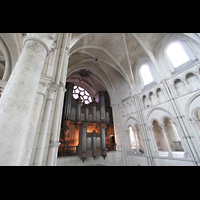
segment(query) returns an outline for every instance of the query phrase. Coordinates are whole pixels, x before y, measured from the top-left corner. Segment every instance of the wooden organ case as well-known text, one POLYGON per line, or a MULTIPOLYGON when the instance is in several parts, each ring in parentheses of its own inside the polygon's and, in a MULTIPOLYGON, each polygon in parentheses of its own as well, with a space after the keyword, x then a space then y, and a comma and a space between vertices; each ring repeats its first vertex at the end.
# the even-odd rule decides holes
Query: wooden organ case
POLYGON ((78 99, 73 98, 73 83, 67 83, 66 88, 67 90, 65 94, 61 127, 60 140, 61 144, 58 149, 58 157, 65 156, 78 155, 81 159, 84 162, 87 157, 92 157, 95 159, 96 156, 101 156, 105 159, 107 155, 107 151, 111 151, 116 150, 116 145, 115 141, 113 121, 112 114, 112 109, 109 104, 109 100, 107 100, 109 97, 107 92, 101 91, 99 93, 99 102, 97 103, 94 98, 92 102, 88 104, 84 104, 81 100, 80 95, 78 99))

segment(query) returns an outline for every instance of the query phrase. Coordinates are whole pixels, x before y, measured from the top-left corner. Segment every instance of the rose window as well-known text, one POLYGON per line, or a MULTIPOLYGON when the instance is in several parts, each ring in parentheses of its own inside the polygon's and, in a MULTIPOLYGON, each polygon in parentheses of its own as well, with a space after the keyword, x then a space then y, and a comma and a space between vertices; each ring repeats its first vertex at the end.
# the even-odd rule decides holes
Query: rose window
POLYGON ((83 104, 83 101, 85 104, 88 104, 92 102, 92 99, 89 93, 83 88, 79 86, 74 86, 73 89, 73 97, 74 99, 78 99, 79 98, 79 94, 83 104))

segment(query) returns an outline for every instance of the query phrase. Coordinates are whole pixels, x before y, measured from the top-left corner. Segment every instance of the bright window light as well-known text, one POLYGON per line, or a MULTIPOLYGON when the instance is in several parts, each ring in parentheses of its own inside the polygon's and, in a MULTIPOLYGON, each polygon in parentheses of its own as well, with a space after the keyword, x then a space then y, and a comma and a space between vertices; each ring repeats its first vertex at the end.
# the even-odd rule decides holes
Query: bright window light
POLYGON ((137 144, 139 148, 139 143, 138 138, 136 132, 134 135, 134 132, 131 126, 129 127, 130 137, 131 141, 132 149, 136 149, 137 148, 137 144))
POLYGON ((175 68, 176 68, 181 65, 190 60, 190 59, 187 55, 182 47, 179 43, 174 43, 170 45, 167 49, 167 54, 172 62, 175 68))
POLYGON ((74 99, 78 99, 79 98, 79 94, 83 104, 83 101, 85 104, 88 104, 92 102, 92 99, 89 93, 83 88, 79 86, 74 86, 73 89, 73 95, 74 99))
POLYGON ((144 83, 144 85, 146 85, 152 82, 153 80, 151 73, 149 69, 149 66, 147 65, 143 65, 141 68, 140 72, 142 76, 144 83))
POLYGON ((136 145, 135 141, 134 134, 132 127, 130 125, 129 129, 131 142, 132 148, 133 149, 134 149, 136 145))

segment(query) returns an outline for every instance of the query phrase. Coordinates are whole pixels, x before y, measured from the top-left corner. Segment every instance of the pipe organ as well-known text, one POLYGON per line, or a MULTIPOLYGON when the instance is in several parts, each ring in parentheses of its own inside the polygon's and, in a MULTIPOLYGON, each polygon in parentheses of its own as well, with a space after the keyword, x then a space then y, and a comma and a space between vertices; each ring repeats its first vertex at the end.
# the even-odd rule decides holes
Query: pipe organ
POLYGON ((112 109, 106 101, 106 92, 102 91, 99 92, 99 102, 96 102, 94 97, 92 102, 88 104, 84 104, 80 97, 80 96, 76 99, 73 98, 73 83, 67 83, 63 109, 62 121, 61 125, 60 142, 61 144, 58 152, 58 156, 63 156, 78 155, 81 159, 84 162, 87 157, 92 157, 95 159, 96 156, 101 156, 105 159, 107 155, 107 151, 112 150, 116 150, 116 146, 114 134, 114 129, 112 115, 112 109))

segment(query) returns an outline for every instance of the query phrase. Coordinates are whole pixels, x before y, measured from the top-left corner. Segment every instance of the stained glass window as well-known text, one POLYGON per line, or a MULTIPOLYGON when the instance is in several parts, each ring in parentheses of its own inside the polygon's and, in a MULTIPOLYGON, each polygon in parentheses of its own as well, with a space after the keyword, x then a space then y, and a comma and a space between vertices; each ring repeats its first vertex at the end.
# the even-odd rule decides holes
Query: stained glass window
POLYGON ((79 86, 74 86, 73 89, 73 97, 74 99, 78 99, 79 96, 79 94, 82 101, 83 102, 86 104, 88 104, 92 102, 92 99, 89 93, 83 88, 79 86))

